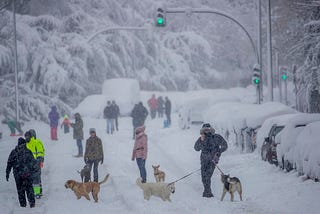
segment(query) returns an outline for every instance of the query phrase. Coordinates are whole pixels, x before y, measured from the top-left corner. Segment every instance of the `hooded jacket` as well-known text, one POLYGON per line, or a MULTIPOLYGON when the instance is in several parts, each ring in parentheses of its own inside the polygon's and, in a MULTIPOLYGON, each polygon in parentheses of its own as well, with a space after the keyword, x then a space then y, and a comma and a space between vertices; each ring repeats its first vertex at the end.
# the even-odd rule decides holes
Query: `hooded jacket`
POLYGON ((58 127, 59 115, 57 111, 57 110, 56 106, 52 106, 51 110, 48 115, 50 122, 50 127, 58 127))
POLYGON ((6 174, 8 178, 11 171, 11 169, 13 169, 13 173, 15 177, 26 177, 24 178, 31 176, 36 171, 36 167, 35 167, 37 163, 33 156, 31 152, 26 146, 26 142, 23 138, 19 138, 18 143, 18 145, 11 152, 8 158, 6 170, 6 174))
POLYGON ((136 128, 136 134, 135 143, 133 148, 132 157, 133 160, 137 158, 141 158, 145 160, 147 159, 148 146, 147 141, 148 141, 147 136, 144 131, 145 131, 145 126, 141 126, 136 128))

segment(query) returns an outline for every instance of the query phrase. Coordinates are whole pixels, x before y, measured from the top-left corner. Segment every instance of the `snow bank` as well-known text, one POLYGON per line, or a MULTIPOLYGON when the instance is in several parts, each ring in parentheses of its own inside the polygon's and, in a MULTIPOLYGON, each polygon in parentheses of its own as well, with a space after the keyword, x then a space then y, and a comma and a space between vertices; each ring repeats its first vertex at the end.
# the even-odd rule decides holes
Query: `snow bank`
POLYGON ((106 96, 111 100, 115 100, 116 102, 119 106, 121 115, 129 115, 135 104, 137 104, 140 100, 140 91, 139 82, 135 79, 129 79, 119 78, 117 79, 109 79, 104 82, 102 88, 102 94, 106 96))
POLYGON ((103 111, 104 109, 107 104, 107 100, 109 100, 111 99, 104 95, 91 95, 87 97, 78 105, 78 107, 73 110, 73 114, 77 112, 83 117, 102 118, 103 118, 103 111))

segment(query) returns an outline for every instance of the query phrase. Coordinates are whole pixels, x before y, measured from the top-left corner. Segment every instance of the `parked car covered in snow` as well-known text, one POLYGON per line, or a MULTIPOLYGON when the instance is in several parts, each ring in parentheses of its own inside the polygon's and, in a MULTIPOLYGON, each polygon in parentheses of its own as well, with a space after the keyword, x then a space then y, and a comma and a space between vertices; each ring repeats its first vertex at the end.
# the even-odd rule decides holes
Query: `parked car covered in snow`
POLYGON ((317 122, 309 123, 304 129, 297 137, 297 143, 293 150, 294 160, 294 168, 298 171, 299 175, 305 175, 309 178, 319 181, 320 177, 320 140, 320 121, 317 122))
POLYGON ((261 156, 262 160, 267 161, 272 164, 278 165, 277 155, 276 150, 275 138, 277 134, 283 130, 284 126, 285 125, 280 125, 274 124, 271 128, 269 132, 268 137, 266 137, 262 145, 261 150, 261 156))
POLYGON ((277 146, 277 158, 279 162, 279 166, 284 169, 288 171, 290 171, 295 168, 294 162, 295 163, 297 159, 295 155, 295 149, 297 142, 297 138, 302 131, 304 130, 307 125, 313 122, 320 121, 320 114, 299 114, 292 118, 291 118, 287 121, 283 130, 275 139, 275 142, 277 146))
POLYGON ((285 127, 286 121, 298 114, 284 114, 278 116, 267 118, 263 123, 257 134, 257 147, 260 151, 261 159, 265 161, 267 161, 272 164, 276 164, 277 166, 278 162, 276 152, 276 148, 275 139, 276 135, 280 133, 283 129, 285 127))

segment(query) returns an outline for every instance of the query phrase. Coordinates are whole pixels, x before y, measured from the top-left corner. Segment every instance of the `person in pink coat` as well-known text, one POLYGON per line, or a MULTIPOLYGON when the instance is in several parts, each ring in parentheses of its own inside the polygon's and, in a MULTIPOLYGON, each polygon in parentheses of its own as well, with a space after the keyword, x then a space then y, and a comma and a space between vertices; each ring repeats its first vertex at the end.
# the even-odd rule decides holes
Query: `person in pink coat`
POLYGON ((137 127, 135 131, 135 141, 132 154, 132 161, 136 160, 140 173, 140 175, 142 179, 142 183, 145 183, 146 181, 147 174, 146 173, 145 162, 147 158, 148 146, 148 140, 147 136, 144 131, 145 131, 145 126, 139 126, 141 127, 137 127))

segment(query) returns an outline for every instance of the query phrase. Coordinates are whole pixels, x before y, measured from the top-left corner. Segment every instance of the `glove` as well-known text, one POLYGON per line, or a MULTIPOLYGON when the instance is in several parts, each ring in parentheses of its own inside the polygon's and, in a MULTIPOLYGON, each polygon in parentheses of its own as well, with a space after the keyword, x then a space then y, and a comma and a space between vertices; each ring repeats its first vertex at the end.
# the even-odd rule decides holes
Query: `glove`
POLYGON ((44 167, 44 163, 42 162, 40 162, 40 168, 43 168, 44 167))
POLYGON ((9 175, 7 173, 6 178, 7 183, 9 180, 9 175))
POLYGON ((220 153, 216 153, 213 158, 212 162, 215 164, 218 164, 220 155, 220 153))

